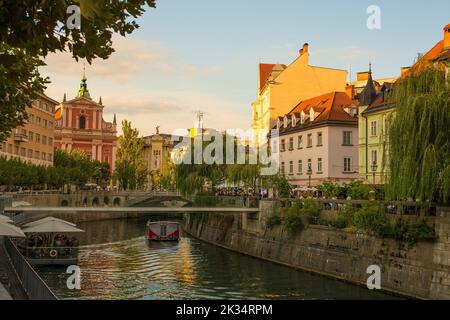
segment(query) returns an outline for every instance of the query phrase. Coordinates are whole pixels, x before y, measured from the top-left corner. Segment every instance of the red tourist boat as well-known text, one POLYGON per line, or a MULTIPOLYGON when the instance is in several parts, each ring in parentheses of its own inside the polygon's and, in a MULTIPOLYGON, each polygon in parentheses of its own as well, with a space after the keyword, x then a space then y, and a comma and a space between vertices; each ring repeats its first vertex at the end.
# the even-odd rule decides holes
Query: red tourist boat
POLYGON ((178 241, 180 237, 180 223, 171 221, 165 221, 153 222, 149 221, 147 224, 147 230, 146 239, 149 241, 178 241))

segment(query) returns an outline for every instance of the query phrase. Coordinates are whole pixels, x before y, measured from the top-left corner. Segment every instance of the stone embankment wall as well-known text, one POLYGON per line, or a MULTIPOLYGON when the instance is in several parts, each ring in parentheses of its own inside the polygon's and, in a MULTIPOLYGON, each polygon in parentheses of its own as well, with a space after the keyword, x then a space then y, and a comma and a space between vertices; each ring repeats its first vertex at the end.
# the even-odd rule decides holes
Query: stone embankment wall
POLYGON ((184 227, 186 231, 193 236, 207 242, 247 255, 284 265, 365 286, 369 276, 366 272, 370 265, 379 265, 382 270, 381 286, 385 291, 421 299, 450 299, 450 209, 440 209, 435 220, 436 231, 439 237, 436 243, 419 243, 411 249, 393 240, 381 239, 359 233, 351 233, 327 227, 311 226, 293 236, 288 234, 281 225, 266 229, 266 219, 272 215, 275 209, 273 202, 261 202, 261 210, 259 214, 227 215, 214 214, 204 215, 185 215, 184 227))

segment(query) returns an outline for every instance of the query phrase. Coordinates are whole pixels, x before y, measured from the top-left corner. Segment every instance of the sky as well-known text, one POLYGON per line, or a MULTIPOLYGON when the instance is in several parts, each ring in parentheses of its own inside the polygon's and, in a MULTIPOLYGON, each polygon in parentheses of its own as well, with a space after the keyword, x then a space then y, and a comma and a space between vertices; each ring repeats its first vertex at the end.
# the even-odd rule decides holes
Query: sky
MULTIPOLYGON (((141 28, 126 38, 114 36, 115 53, 107 60, 95 60, 92 65, 85 65, 91 97, 96 100, 102 95, 105 121, 111 121, 115 113, 118 121, 129 120, 144 135, 154 134, 158 125, 162 133, 171 133, 177 129, 193 127, 197 109, 205 112, 204 127, 220 129, 248 129, 251 125, 251 103, 256 99, 259 62, 290 64, 298 55, 299 50, 305 42, 310 44, 310 65, 352 70, 353 79, 358 71, 366 71, 371 60, 375 78, 394 77, 400 75, 400 68, 411 65, 418 53, 426 52, 443 38, 443 27, 450 22, 450 0, 430 0, 426 2, 399 0, 317 0, 313 1, 299 0, 190 0, 157 0, 157 9, 148 8, 145 14, 137 20, 141 28), (367 7, 377 5, 381 11, 381 30, 367 29, 367 7)), ((75 62, 68 54, 58 53, 46 57, 47 66, 40 71, 52 81, 45 93, 60 102, 66 92, 68 99, 76 96, 83 70, 83 62, 75 62)))

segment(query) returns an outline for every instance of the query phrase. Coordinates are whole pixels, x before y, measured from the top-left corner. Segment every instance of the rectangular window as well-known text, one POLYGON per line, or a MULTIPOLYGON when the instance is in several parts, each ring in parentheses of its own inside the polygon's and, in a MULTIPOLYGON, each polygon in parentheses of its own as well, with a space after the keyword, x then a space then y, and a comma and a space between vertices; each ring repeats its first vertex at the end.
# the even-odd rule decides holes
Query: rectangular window
POLYGON ((307 139, 307 147, 310 148, 314 145, 313 144, 312 134, 308 134, 307 139))
POLYGON ((41 123, 41 118, 40 117, 36 117, 36 124, 40 125, 41 123))
POLYGON ((20 147, 16 146, 14 148, 14 153, 15 155, 19 155, 19 148, 20 147))
POLYGON ((303 138, 302 136, 298 136, 298 149, 302 149, 303 147, 303 138))
POLYGON ((376 121, 372 121, 371 124, 371 136, 375 137, 376 135, 377 137, 377 123, 376 121))
POLYGON ((293 137, 289 139, 289 149, 290 151, 294 150, 294 139, 293 137))
POLYGON ((346 173, 350 173, 351 171, 351 166, 352 166, 351 162, 351 158, 347 157, 345 157, 344 160, 344 172, 346 173))
POLYGON ((52 156, 53 158, 52 154, 48 154, 48 161, 51 162, 52 160, 52 156))
POLYGON ((308 159, 308 172, 312 172, 312 159, 308 159))
POLYGON ((35 151, 35 159, 40 159, 40 152, 39 151, 35 151))
POLYGON ((40 134, 36 134, 36 142, 40 143, 41 139, 41 138, 40 134))
POLYGON ((53 146, 53 138, 48 138, 48 144, 49 146, 53 146))
POLYGON ((323 136, 322 132, 318 132, 320 133, 317 133, 317 146, 323 146, 323 136))
POLYGON ((350 131, 344 131, 343 134, 343 145, 347 146, 351 146, 352 144, 352 132, 350 131))
POLYGON ((46 146, 47 142, 47 138, 48 137, 44 136, 42 138, 42 144, 45 144, 46 146))
POLYGON ((377 161, 377 152, 376 150, 372 150, 371 153, 371 164, 375 164, 379 163, 377 161))
POLYGON ((285 162, 282 162, 281 165, 281 174, 284 175, 285 175, 285 162))
POLYGON ((298 175, 302 175, 303 173, 303 164, 302 160, 298 160, 298 175))
POLYGON ((46 119, 43 119, 43 127, 46 128, 47 128, 48 124, 47 126, 48 122, 46 119))
POLYGON ((41 159, 45 161, 46 159, 46 153, 44 152, 42 152, 41 157, 41 159))
POLYGON ((8 144, 8 153, 11 154, 12 154, 13 150, 13 148, 12 144, 8 144))
POLYGON ((281 144, 280 149, 281 147, 280 151, 283 152, 286 150, 286 146, 285 141, 284 139, 281 140, 281 144))
POLYGON ((28 155, 27 153, 28 158, 32 158, 33 156, 33 150, 32 149, 28 149, 28 155))
POLYGON ((30 141, 34 141, 34 133, 30 131, 29 130, 28 136, 30 141))
POLYGON ((322 158, 318 158, 318 173, 322 173, 323 171, 323 163, 322 158))
POLYGON ((289 173, 290 175, 294 175, 294 162, 292 161, 290 161, 289 169, 289 173))
POLYGON ((22 152, 19 154, 23 157, 27 156, 26 155, 26 149, 25 148, 21 148, 20 152, 22 152))

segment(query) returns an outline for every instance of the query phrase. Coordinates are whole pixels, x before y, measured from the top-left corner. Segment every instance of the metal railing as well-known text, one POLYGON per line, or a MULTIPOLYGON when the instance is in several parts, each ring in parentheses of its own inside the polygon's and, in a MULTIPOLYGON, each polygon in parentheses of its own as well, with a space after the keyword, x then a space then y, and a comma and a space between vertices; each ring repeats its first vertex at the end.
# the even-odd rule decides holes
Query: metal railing
POLYGON ((19 251, 11 239, 7 238, 5 240, 5 248, 13 267, 14 268, 21 283, 30 300, 59 300, 56 296, 52 291, 36 272, 19 251))
MULTIPOLYGON (((322 205, 324 211, 342 211, 349 207, 359 209, 368 204, 376 204, 382 206, 384 214, 392 215, 411 216, 436 217, 437 213, 437 204, 433 203, 404 202, 394 201, 378 201, 358 200, 314 199, 312 200, 322 205)), ((305 199, 279 199, 281 207, 289 208, 305 201, 305 199)))
POLYGON ((60 259, 64 260, 65 259, 77 259, 78 257, 79 247, 27 247, 20 251, 24 252, 24 256, 29 259, 43 260, 60 259))

